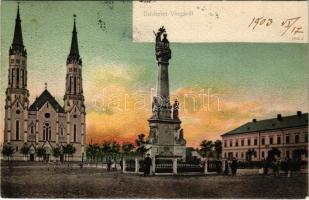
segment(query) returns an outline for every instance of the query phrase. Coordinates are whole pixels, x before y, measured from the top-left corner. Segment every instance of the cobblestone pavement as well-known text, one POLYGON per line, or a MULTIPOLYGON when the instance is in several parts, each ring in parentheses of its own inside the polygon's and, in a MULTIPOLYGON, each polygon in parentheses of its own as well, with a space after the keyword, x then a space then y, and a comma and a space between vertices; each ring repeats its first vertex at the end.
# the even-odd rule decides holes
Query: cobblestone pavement
POLYGON ((89 168, 77 169, 59 168, 55 170, 51 167, 42 166, 15 167, 2 166, 1 171, 1 193, 2 197, 47 198, 57 198, 61 197, 80 198, 181 198, 305 198, 308 194, 308 176, 305 174, 297 174, 290 178, 283 176, 279 177, 258 175, 246 176, 235 176, 237 177, 212 175, 206 176, 166 176, 144 177, 140 175, 128 174, 122 174, 119 172, 108 172, 104 169, 89 168))

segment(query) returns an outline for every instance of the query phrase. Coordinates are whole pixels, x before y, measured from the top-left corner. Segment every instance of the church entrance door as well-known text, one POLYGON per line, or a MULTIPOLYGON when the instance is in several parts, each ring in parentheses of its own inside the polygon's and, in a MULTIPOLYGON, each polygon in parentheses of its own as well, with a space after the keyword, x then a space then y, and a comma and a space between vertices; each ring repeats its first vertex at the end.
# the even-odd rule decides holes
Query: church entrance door
POLYGON ((30 161, 34 161, 34 154, 30 154, 30 161))

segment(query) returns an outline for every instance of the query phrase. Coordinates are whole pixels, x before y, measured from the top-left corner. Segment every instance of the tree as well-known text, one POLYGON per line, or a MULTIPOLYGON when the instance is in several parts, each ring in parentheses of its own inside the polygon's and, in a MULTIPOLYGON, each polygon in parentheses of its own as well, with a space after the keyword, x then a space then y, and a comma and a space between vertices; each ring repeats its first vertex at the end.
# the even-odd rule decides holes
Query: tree
POLYGON ((57 159, 59 156, 60 158, 61 151, 60 147, 56 147, 52 148, 52 155, 57 159))
POLYGON ((204 140, 200 143, 200 147, 199 151, 200 151, 202 156, 205 157, 210 157, 212 150, 213 146, 213 142, 209 140, 204 140))
POLYGON ((248 149, 248 151, 246 153, 246 159, 247 161, 251 161, 252 160, 252 156, 257 152, 253 149, 248 149))
POLYGON ((132 155, 134 148, 135 148, 133 143, 128 142, 124 142, 126 143, 123 143, 121 147, 122 157, 128 156, 132 155))
POLYGON ((88 160, 89 158, 92 163, 93 161, 96 157, 96 150, 98 145, 96 144, 89 144, 86 148, 86 155, 88 160))
POLYGON ((214 143, 214 148, 217 160, 218 159, 221 157, 222 151, 222 144, 221 140, 216 140, 214 143))
POLYGON ((145 135, 142 133, 138 135, 138 137, 135 142, 136 142, 136 153, 139 157, 140 156, 144 157, 145 153, 150 149, 145 147, 147 146, 145 146, 146 144, 145 135))
POLYGON ((3 147, 2 151, 2 155, 5 157, 7 157, 7 160, 10 161, 10 159, 13 155, 14 154, 14 150, 13 146, 9 144, 5 144, 3 147))
POLYGON ((115 167, 116 169, 117 158, 119 157, 120 151, 120 144, 115 141, 113 141, 110 143, 110 147, 109 151, 112 159, 113 159, 115 163, 115 167))
POLYGON ((145 144, 146 144, 145 138, 145 134, 142 133, 138 135, 138 137, 135 142, 136 142, 137 147, 141 146, 145 144))
POLYGON ((73 155, 76 151, 76 148, 72 145, 74 144, 68 144, 67 143, 66 148, 67 155, 73 159, 73 155))
POLYGON ((28 155, 30 150, 30 146, 26 145, 28 144, 26 143, 25 142, 20 150, 20 153, 23 154, 25 160, 29 159, 28 158, 28 155))
POLYGON ((42 160, 44 160, 42 158, 44 157, 46 153, 46 149, 43 147, 37 147, 36 152, 37 156, 42 160))
POLYGON ((275 156, 280 156, 281 152, 276 148, 273 147, 272 149, 268 151, 268 155, 267 160, 271 162, 275 159, 275 156))

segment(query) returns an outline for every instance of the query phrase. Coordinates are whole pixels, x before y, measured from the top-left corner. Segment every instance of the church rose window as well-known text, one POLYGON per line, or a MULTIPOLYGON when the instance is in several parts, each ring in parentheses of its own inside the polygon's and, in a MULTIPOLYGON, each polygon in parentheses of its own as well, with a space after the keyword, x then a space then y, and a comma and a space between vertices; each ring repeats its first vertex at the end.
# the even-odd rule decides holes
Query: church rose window
POLYGON ((16 110, 16 114, 20 114, 20 110, 16 110))
POLYGON ((45 118, 50 118, 50 113, 45 113, 45 118))

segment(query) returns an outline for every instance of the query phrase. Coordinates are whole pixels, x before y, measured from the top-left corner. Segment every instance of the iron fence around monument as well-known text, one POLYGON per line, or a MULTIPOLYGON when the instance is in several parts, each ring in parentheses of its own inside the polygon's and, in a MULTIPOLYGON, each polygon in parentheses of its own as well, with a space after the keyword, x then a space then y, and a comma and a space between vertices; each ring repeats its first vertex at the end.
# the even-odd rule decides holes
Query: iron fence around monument
POLYGON ((135 160, 126 160, 125 163, 125 170, 130 172, 131 170, 131 172, 135 171, 135 160))
POLYGON ((192 172, 199 173, 203 173, 204 171, 204 165, 202 163, 192 162, 178 162, 177 165, 177 172, 180 173, 192 172))
POLYGON ((208 160, 207 163, 207 172, 214 172, 221 173, 222 167, 222 161, 218 160, 208 160))
POLYGON ((155 171, 157 173, 172 173, 173 171, 173 162, 172 160, 164 159, 156 159, 155 164, 156 162, 155 171))

